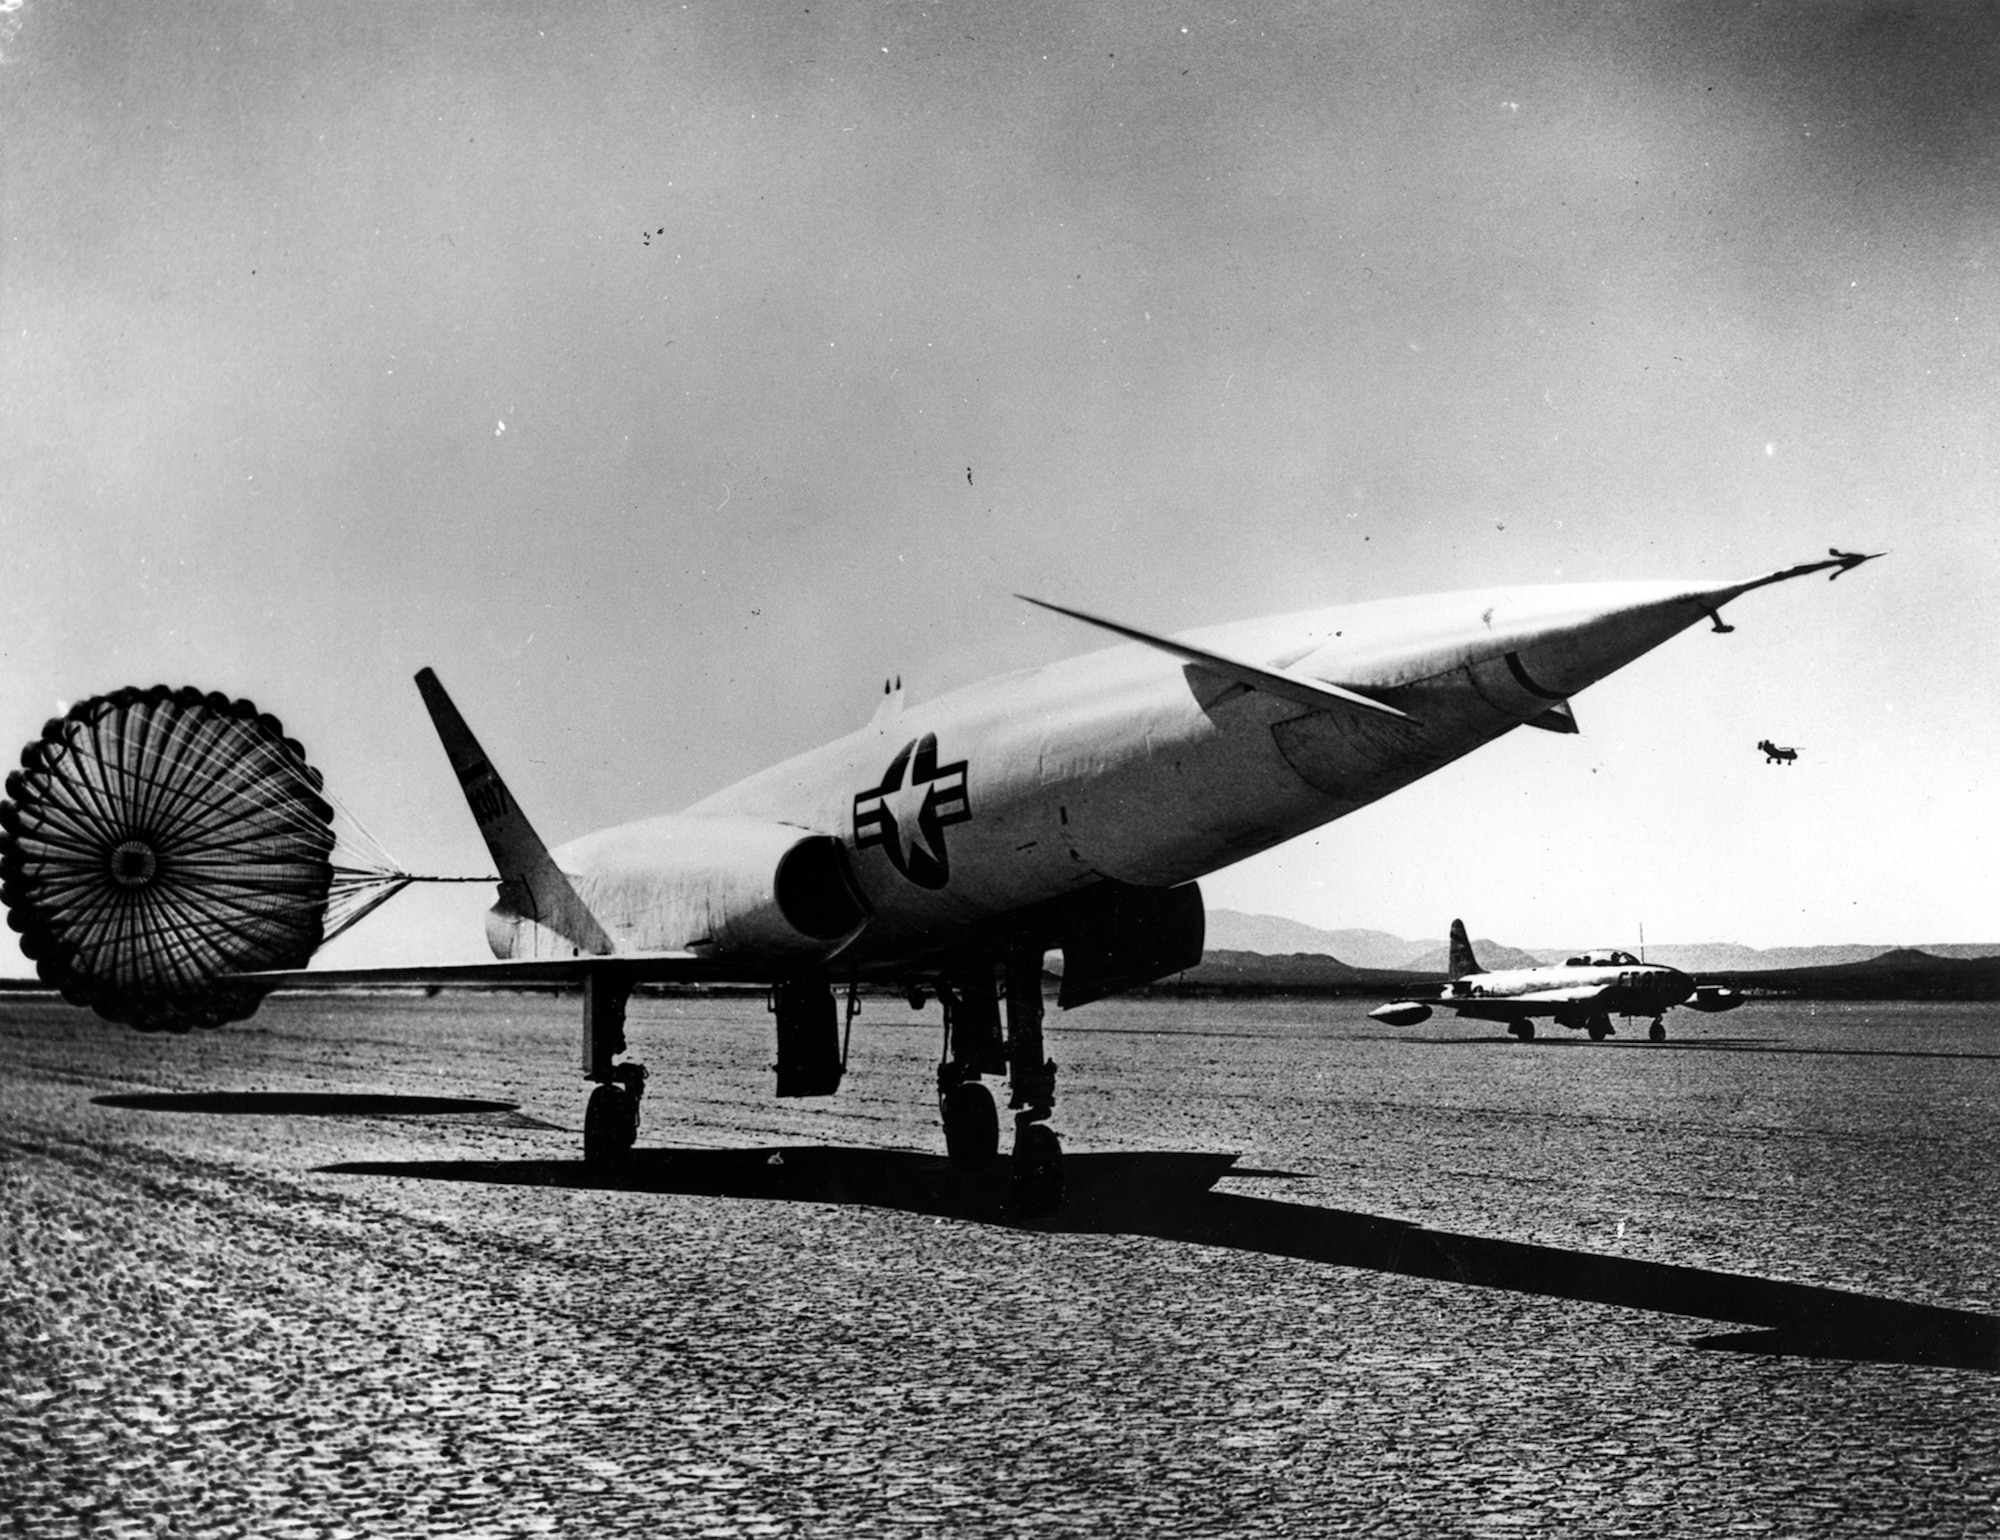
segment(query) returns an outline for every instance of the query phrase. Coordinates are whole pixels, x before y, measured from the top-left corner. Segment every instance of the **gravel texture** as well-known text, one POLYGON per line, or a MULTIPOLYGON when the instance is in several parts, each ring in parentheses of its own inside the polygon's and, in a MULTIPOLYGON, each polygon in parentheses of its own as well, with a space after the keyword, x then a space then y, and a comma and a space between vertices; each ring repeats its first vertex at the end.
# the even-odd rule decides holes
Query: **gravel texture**
POLYGON ((610 1180, 582 1170, 573 1000, 509 995, 279 998, 248 1024, 176 1040, 141 1036, 29 996, 0 1000, 0 1529, 19 1535, 1962 1535, 1999 1533, 2000 1012, 1940 1006, 1749 1006, 1726 1018, 1675 1017, 1673 1042, 1512 1041, 1449 1028, 1385 1033, 1356 1004, 1113 1002, 1051 1019, 1072 1200, 1053 1222, 1020 1222, 1000 1172, 956 1174, 940 1159, 931 1090, 938 1019, 874 999, 856 1024, 849 1084, 832 1100, 776 1102, 762 1001, 713 998, 635 1002, 632 1046, 654 1073, 638 1154, 610 1180))

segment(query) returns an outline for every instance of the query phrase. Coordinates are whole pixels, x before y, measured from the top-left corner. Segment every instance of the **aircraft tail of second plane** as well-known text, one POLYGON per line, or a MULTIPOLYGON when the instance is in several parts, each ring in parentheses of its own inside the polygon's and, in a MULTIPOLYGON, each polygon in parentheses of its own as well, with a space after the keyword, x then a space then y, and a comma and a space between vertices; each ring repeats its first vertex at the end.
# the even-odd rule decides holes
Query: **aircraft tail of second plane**
POLYGON ((1484 971, 1477 959, 1462 920, 1454 919, 1450 928, 1448 979, 1454 980, 1484 971))

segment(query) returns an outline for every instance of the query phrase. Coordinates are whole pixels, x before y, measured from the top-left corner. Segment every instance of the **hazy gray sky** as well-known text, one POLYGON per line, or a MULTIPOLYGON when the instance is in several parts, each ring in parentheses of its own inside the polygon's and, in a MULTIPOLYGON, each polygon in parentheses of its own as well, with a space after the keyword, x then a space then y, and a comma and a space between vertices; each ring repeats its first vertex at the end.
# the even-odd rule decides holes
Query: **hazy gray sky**
MULTIPOLYGON (((1020 589, 1164 629, 1396 593, 1568 579, 1747 576, 1848 546, 1895 554, 1831 587, 1815 579, 1743 600, 1729 637, 1696 630, 1578 699, 1581 739, 1523 732, 1318 835, 1204 882, 1211 904, 1432 936, 1454 916, 1519 945, 1732 939, 1752 943, 2000 939, 1996 578, 2000 31, 1986 6, 1024 4, 103 5, 27 0, 0 14, 0 526, 8 556, 0 624, 0 729, 25 742, 62 700, 156 679, 248 695, 285 719, 345 801, 414 869, 488 869, 409 676, 434 664, 550 841, 676 806, 864 721, 892 671, 916 697, 1096 645, 1088 633, 1009 598, 1020 589), (1803 745, 1796 769, 1766 769, 1761 736, 1803 745)), ((394 904, 341 945, 345 961, 430 949, 465 896, 394 904)), ((451 949, 481 956, 476 920, 451 949)))

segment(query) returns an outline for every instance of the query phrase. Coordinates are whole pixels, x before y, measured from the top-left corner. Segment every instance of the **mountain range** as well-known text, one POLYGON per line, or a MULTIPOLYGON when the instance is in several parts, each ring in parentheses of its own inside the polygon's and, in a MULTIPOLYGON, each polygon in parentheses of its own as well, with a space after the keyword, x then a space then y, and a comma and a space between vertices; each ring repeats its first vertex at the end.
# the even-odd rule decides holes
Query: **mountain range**
MULTIPOLYGON (((1441 940, 1413 940, 1370 929, 1321 930, 1290 919, 1215 908, 1207 913, 1206 945, 1209 950, 1254 953, 1270 956, 1316 955, 1334 958, 1350 967, 1441 974, 1447 969, 1447 948, 1441 940)), ((1733 942, 1647 945, 1644 959, 1693 973, 1750 972, 1832 966, 1866 961, 1899 949, 1898 943, 1829 945, 1756 949, 1733 942)), ((1488 969, 1527 967, 1560 962, 1579 951, 1609 945, 1602 937, 1568 948, 1520 949, 1475 936, 1472 944, 1479 962, 1488 969)), ((1935 957, 1960 960, 2000 956, 2000 943, 1940 943, 1917 948, 1935 957)))

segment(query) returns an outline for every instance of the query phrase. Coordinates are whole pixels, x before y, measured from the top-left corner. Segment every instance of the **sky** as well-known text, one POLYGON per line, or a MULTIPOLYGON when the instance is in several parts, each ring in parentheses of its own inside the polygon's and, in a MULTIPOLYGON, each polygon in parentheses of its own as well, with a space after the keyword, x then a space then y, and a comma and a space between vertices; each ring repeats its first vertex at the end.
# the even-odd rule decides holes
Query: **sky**
MULTIPOLYGON (((674 808, 864 722, 891 673, 918 698, 1098 645, 1020 591, 1165 631, 1394 594, 1570 580, 1747 577, 1844 548, 1892 553, 1830 587, 1816 577, 1759 593, 1576 698, 1580 737, 1518 732, 1377 805, 1203 882, 1209 905, 1433 937, 1455 917, 1514 945, 1903 943, 2000 940, 1995 487, 2000 465, 2000 24, 1983 4, 985 4, 96 4, 0 0, 0 731, 26 743, 64 703, 126 684, 189 683, 248 697, 284 719, 343 802, 414 872, 491 870, 409 677, 434 665, 548 841, 674 808), (1766 767, 1761 737, 1800 746, 1796 767, 1766 767)), ((340 964, 482 956, 483 888, 401 897, 322 954, 340 964)))

